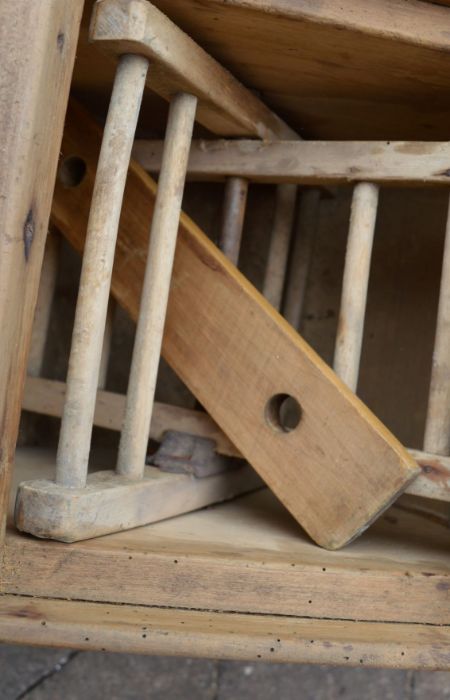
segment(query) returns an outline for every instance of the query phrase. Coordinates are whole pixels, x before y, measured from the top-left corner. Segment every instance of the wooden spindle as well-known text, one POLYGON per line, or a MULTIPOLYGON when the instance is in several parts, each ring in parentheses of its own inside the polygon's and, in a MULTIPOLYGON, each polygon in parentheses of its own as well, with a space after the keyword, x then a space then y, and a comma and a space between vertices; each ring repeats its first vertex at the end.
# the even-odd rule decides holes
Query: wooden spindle
POLYGON ((294 219, 297 190, 297 186, 289 184, 278 185, 276 193, 275 216, 272 231, 263 287, 263 294, 276 310, 280 310, 284 286, 291 235, 294 219))
POLYGON ((149 61, 141 56, 123 55, 118 65, 99 158, 89 220, 72 341, 67 382, 67 392, 58 448, 56 478, 58 484, 73 487, 85 487, 100 364, 115 247, 125 184, 136 127, 149 61))
POLYGON ((40 279, 38 296, 35 311, 27 370, 29 376, 37 377, 41 375, 50 319, 51 311, 55 290, 58 269, 59 251, 59 239, 56 233, 50 230, 48 234, 46 244, 40 279))
POLYGON ((320 197, 320 188, 308 188, 303 191, 301 196, 296 228, 289 264, 289 269, 285 300, 283 306, 283 315, 290 324, 296 329, 300 329, 305 297, 307 282, 314 245, 320 197))
POLYGON ((219 247, 233 264, 237 265, 239 256, 246 206, 248 190, 248 181, 239 177, 231 177, 226 180, 223 208, 222 226, 219 241, 219 247))
POLYGON ((366 306, 371 257, 375 229, 379 191, 378 186, 370 183, 360 183, 354 187, 352 203, 349 232, 348 236, 338 328, 334 359, 334 370, 352 391, 356 391, 358 379, 366 306))
POLYGON ((114 316, 116 307, 116 303, 112 297, 110 297, 108 304, 102 348, 98 382, 98 389, 105 389, 110 358, 113 327, 114 316))
POLYGON ((447 216, 446 230, 437 319, 433 356, 431 380, 428 401, 424 443, 424 451, 447 456, 450 452, 450 205, 447 216))
POLYGON ((149 248, 128 388, 124 422, 119 448, 117 472, 134 480, 141 480, 144 470, 148 440, 167 304, 188 159, 198 98, 185 93, 179 93, 171 101, 161 170, 151 229, 149 248))

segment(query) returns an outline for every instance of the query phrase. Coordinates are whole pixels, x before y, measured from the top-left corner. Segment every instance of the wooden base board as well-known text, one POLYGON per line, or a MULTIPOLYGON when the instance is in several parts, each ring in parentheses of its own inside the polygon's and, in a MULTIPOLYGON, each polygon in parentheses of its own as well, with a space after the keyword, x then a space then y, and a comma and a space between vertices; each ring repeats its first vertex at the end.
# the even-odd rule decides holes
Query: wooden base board
POLYGON ((25 644, 128 653, 157 654, 299 663, 316 663, 337 665, 444 670, 450 669, 450 630, 445 627, 380 623, 369 623, 255 615, 91 603, 80 601, 57 600, 0 595, 0 639, 9 643, 25 644))
MULTIPOLYGON (((11 526, 7 534, 2 571, 2 592, 6 594, 79 600, 101 603, 197 610, 250 615, 392 623, 412 623, 436 626, 436 640, 450 622, 450 565, 449 550, 450 532, 444 518, 421 512, 406 500, 396 504, 357 541, 338 552, 326 551, 315 545, 267 489, 228 503, 133 530, 69 545, 56 542, 38 540, 19 533, 11 526)), ((16 479, 39 475, 39 463, 46 464, 48 457, 30 448, 17 452, 16 479)))

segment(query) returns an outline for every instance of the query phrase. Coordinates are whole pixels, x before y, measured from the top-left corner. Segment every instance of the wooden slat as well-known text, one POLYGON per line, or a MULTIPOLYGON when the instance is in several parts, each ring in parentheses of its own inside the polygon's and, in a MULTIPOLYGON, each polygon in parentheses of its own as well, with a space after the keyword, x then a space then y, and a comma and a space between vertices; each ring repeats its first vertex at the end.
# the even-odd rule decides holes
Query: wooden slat
POLYGON ((290 135, 295 138, 295 133, 239 82, 147 0, 101 0, 95 4, 90 29, 91 39, 101 48, 118 57, 127 52, 143 54, 152 62, 152 69, 149 74, 149 87, 166 99, 181 91, 195 96, 199 99, 197 120, 214 133, 225 135, 246 135, 270 138, 290 135))
MULTIPOLYGON (((209 415, 201 411, 155 402, 149 436, 160 443, 165 432, 170 430, 183 432, 214 440, 217 453, 238 458, 243 456, 209 415)), ((406 488, 406 493, 450 502, 450 457, 442 457, 438 455, 410 449, 409 451, 422 469, 422 473, 406 488)), ((63 410, 65 394, 65 383, 41 378, 27 377, 26 381, 22 407, 26 410, 60 418, 63 410)), ((98 391, 94 419, 94 425, 116 431, 120 431, 122 427, 126 396, 108 391, 98 391)))
MULTIPOLYGON (((183 216, 179 234, 163 349, 163 355, 218 424, 316 541, 329 547, 339 547, 363 527, 400 492, 417 473, 416 465, 399 444, 358 399, 342 385, 331 371, 187 217, 183 216), (270 398, 279 393, 290 393, 301 403, 303 414, 299 427, 288 434, 273 427, 266 419, 265 410, 270 398), (344 438, 349 424, 353 439, 344 438)), ((112 292, 133 317, 137 316, 147 244, 148 232, 156 186, 138 166, 132 165, 127 183, 113 275, 112 292)), ((86 219, 100 137, 99 131, 79 108, 70 110, 62 154, 75 153, 86 161, 87 174, 79 188, 67 189, 57 184, 52 219, 79 251, 83 246, 86 219)))
MULTIPOLYGON (((448 142, 366 141, 282 141, 261 143, 247 140, 223 140, 194 140, 191 150, 188 168, 189 177, 193 179, 218 179, 234 176, 242 176, 256 182, 290 182, 309 185, 340 184, 366 181, 385 185, 444 186, 448 187, 450 183, 450 147, 448 142)), ((136 140, 133 150, 133 156, 148 172, 158 172, 161 164, 162 141, 136 140)))
MULTIPOLYGON (((338 553, 316 547, 267 488, 256 493, 219 506, 137 529, 70 545, 24 537, 12 529, 8 534, 2 576, 5 593, 125 604, 146 605, 232 612, 378 622, 449 624, 448 588, 450 581, 447 519, 424 512, 404 499, 393 507, 353 544, 338 553)), ((28 448, 18 451, 16 467, 17 479, 45 476, 52 470, 52 455, 28 448)))
POLYGON ((0 600, 0 637, 7 643, 47 646, 51 645, 71 649, 213 658, 261 660, 277 662, 335 664, 350 666, 380 666, 393 668, 450 669, 449 653, 450 633, 448 627, 357 622, 223 613, 156 608, 127 605, 115 605, 11 596, 3 596, 0 600))
POLYGON ((6 0, 2 2, 0 32, 0 60, 4 77, 0 94, 0 193, 0 325, 2 329, 0 343, 0 542, 2 543, 11 467, 19 423, 21 398, 45 241, 61 136, 83 4, 82 0, 45 0, 32 4, 24 0, 6 0))

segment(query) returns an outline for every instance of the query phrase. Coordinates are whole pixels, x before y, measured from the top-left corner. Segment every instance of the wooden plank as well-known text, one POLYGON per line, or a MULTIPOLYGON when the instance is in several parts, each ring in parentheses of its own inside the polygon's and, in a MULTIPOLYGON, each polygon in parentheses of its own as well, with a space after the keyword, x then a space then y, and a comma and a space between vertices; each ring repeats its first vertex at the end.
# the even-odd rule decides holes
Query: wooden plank
POLYGON ((191 610, 164 609, 127 605, 115 605, 14 596, 3 596, 0 600, 0 637, 7 643, 47 646, 52 645, 72 649, 211 658, 260 660, 278 662, 335 664, 354 666, 450 670, 449 646, 450 634, 448 627, 341 621, 195 611, 191 610))
POLYGON ((63 124, 83 4, 82 0, 46 0, 31 4, 25 0, 6 0, 2 4, 2 20, 0 24, 0 54, 4 78, 0 98, 0 130, 2 145, 0 153, 0 313, 1 336, 0 391, 0 543, 3 537, 11 468, 19 423, 21 399, 41 267, 63 124))
MULTIPOLYGON (((418 468, 408 454, 357 398, 337 379, 333 373, 188 218, 183 215, 180 228, 163 347, 163 355, 218 424, 316 541, 330 548, 341 546, 368 524, 417 474, 418 468), (279 394, 291 394, 303 410, 299 428, 287 433, 275 423, 271 411, 276 409, 279 394), (345 439, 350 424, 353 439, 345 439)), ((147 246, 148 222, 151 218, 156 184, 134 163, 128 177, 113 274, 112 293, 133 317, 137 317, 147 246)), ((64 155, 75 153, 87 163, 86 176, 79 187, 68 189, 58 184, 55 191, 52 220, 78 250, 82 249, 93 177, 101 134, 81 109, 73 108, 69 116, 62 150, 64 155)))
MULTIPOLYGON (((443 186, 448 187, 450 179, 450 147, 448 142, 366 141, 294 141, 260 142, 245 140, 198 140, 193 142, 188 167, 189 178, 202 180, 241 176, 256 182, 289 182, 308 185, 339 184, 366 182, 379 183, 384 185, 443 186)), ((159 172, 161 164, 162 141, 136 140, 133 150, 133 156, 148 172, 159 172)))
MULTIPOLYGON (((329 552, 314 545, 268 489, 226 504, 137 529, 70 545, 24 537, 12 529, 8 535, 3 571, 4 593, 116 603, 304 617, 444 625, 450 624, 448 593, 450 581, 450 563, 448 555, 448 529, 446 519, 427 514, 410 504, 397 503, 355 542, 342 551, 329 552)), ((40 450, 27 448, 17 453, 17 479, 46 476, 52 461, 47 452, 40 458, 40 450)))
POLYGON ((101 0, 94 5, 89 37, 101 48, 118 57, 126 53, 137 53, 147 57, 153 66, 148 77, 148 86, 167 100, 179 92, 191 94, 198 98, 197 120, 214 133, 225 135, 247 135, 269 138, 290 134, 295 138, 295 133, 290 129, 254 95, 243 87, 234 77, 147 0, 101 0))

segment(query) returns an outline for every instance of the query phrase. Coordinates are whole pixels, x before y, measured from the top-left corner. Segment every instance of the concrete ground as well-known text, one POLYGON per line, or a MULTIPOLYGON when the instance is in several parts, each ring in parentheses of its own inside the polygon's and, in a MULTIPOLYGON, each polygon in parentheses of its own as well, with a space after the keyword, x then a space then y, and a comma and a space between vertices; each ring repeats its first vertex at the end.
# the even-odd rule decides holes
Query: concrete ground
POLYGON ((259 700, 442 700, 450 698, 450 673, 388 670, 335 668, 323 666, 231 662, 87 652, 79 652, 0 645, 0 700, 95 700, 104 698, 109 700, 259 700))

